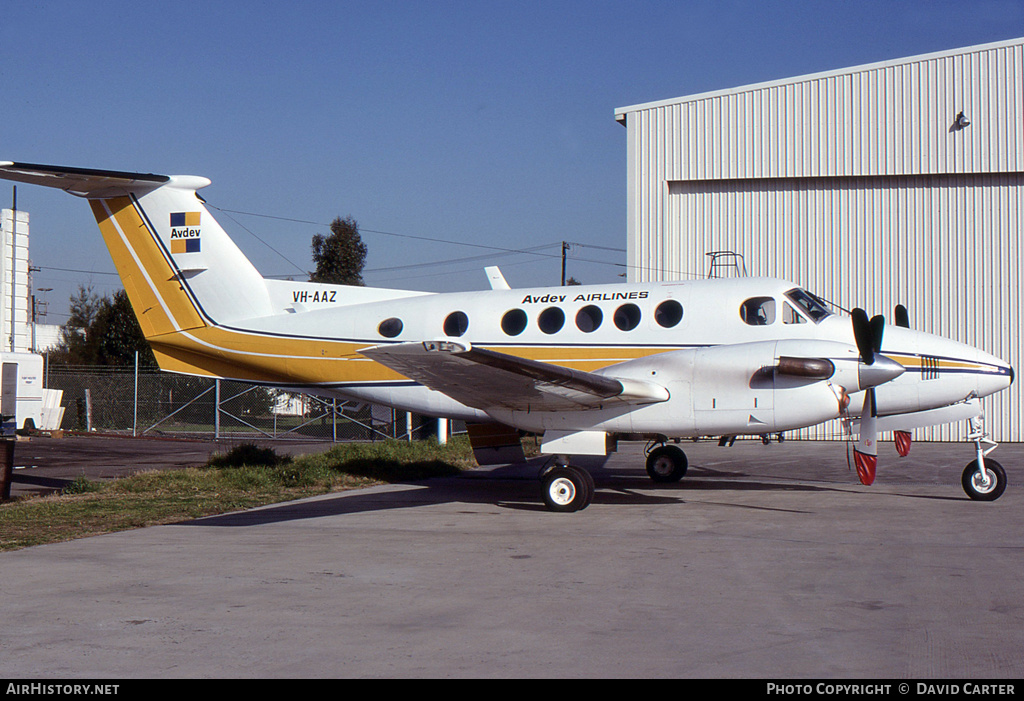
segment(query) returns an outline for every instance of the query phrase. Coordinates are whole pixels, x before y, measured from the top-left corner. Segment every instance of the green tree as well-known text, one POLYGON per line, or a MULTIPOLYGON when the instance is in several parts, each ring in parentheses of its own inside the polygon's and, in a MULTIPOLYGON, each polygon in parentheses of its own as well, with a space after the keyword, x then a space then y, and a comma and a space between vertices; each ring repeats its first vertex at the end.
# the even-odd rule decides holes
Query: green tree
POLYGON ((141 366, 157 366, 156 360, 136 318, 126 292, 122 289, 115 292, 112 299, 105 298, 93 325, 97 363, 103 365, 133 365, 135 361, 135 352, 139 351, 139 361, 141 366))
POLYGON ((80 286, 78 292, 70 298, 70 317, 61 330, 61 338, 56 349, 50 353, 51 363, 63 365, 93 365, 130 366, 134 364, 136 350, 142 367, 156 367, 157 363, 150 347, 143 334, 124 290, 119 290, 112 296, 98 296, 92 289, 80 286))
POLYGON ((314 235, 312 241, 313 260, 317 269, 310 274, 310 281, 315 282, 348 285, 364 285, 361 274, 364 267, 367 249, 360 236, 357 222, 349 216, 343 219, 337 216, 330 226, 331 233, 325 236, 321 234, 314 235))
POLYGON ((87 287, 80 285, 76 293, 69 298, 69 319, 61 328, 58 348, 66 350, 76 349, 85 345, 88 329, 92 324, 102 304, 101 299, 93 290, 92 286, 87 287))

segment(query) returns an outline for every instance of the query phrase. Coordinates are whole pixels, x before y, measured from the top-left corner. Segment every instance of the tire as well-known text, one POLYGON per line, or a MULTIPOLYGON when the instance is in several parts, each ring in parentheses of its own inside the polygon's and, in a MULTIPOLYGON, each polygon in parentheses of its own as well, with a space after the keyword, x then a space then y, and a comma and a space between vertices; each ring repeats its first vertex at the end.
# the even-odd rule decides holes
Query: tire
POLYGON ((571 466, 562 466, 553 468, 544 474, 543 479, 545 504, 549 510, 564 513, 579 511, 589 506, 593 498, 594 490, 592 478, 585 470, 571 466))
POLYGON ((983 501, 993 501, 999 498, 1005 490, 1007 483, 1005 471, 1001 465, 994 460, 986 459, 984 463, 986 471, 989 475, 989 485, 984 485, 981 480, 982 476, 978 468, 977 459, 968 464, 962 474, 962 485, 965 492, 972 500, 983 501))
POLYGON ((688 462, 684 452, 674 445, 663 445, 649 452, 646 463, 646 469, 649 476, 655 483, 671 483, 680 481, 688 470, 688 462))

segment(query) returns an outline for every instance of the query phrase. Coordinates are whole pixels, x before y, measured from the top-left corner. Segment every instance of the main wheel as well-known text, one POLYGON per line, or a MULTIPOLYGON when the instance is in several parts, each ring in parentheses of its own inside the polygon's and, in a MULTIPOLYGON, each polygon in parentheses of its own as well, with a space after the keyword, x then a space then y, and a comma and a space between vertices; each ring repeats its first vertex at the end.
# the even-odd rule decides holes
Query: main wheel
POLYGON ((572 512, 584 509, 592 502, 594 491, 593 480, 585 470, 571 466, 560 466, 551 469, 543 475, 545 505, 551 510, 558 512, 572 512))
POLYGON ((646 469, 649 476, 654 482, 661 483, 677 482, 686 474, 688 463, 684 451, 673 445, 663 445, 649 452, 646 463, 646 469))
POLYGON ((987 501, 993 501, 999 498, 1005 490, 1007 482, 1005 471, 1001 465, 994 460, 986 459, 984 464, 988 479, 986 480, 979 468, 977 459, 967 465, 962 475, 962 485, 965 492, 972 500, 987 501))

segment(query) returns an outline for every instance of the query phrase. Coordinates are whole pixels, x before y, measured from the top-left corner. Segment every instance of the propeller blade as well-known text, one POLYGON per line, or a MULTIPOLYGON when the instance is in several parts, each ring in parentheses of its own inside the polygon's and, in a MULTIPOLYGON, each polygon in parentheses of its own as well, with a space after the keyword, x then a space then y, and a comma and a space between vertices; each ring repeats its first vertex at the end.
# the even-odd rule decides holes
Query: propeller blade
POLYGON ((877 464, 877 411, 874 388, 866 390, 864 405, 860 421, 860 436, 857 444, 854 449, 854 459, 858 476, 862 484, 870 486, 875 479, 877 464))
POLYGON ((865 364, 870 365, 874 363, 874 345, 872 337, 872 328, 865 311, 860 308, 854 308, 851 314, 852 325, 856 344, 862 360, 865 364))
POLYGON ((906 457, 910 452, 912 440, 912 435, 910 431, 896 430, 894 433, 897 451, 900 457, 906 457))
POLYGON ((881 351, 882 341, 886 319, 881 315, 876 315, 869 320, 866 312, 860 308, 855 308, 851 314, 855 341, 862 360, 867 365, 872 365, 875 361, 875 355, 881 351))
POLYGON ((875 354, 881 353, 881 348, 885 325, 885 318, 881 315, 876 315, 870 319, 870 324, 872 335, 872 349, 875 354))
POLYGON ((906 328, 910 328, 909 315, 908 308, 901 304, 895 306, 894 315, 894 321, 895 325, 906 328))

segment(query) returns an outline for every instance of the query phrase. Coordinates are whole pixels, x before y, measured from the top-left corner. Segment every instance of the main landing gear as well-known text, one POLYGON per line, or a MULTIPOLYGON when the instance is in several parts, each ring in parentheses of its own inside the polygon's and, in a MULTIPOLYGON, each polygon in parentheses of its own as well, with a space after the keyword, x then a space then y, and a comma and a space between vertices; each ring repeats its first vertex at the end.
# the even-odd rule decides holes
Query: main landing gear
POLYGON ((974 442, 976 447, 976 459, 969 463, 965 468, 962 475, 962 485, 965 492, 972 500, 985 501, 993 501, 999 498, 1005 490, 1007 483, 1006 473, 1002 466, 994 460, 985 457, 997 447, 996 443, 988 439, 988 434, 984 429, 981 417, 969 419, 970 431, 968 439, 974 442), (982 442, 990 445, 988 449, 983 449, 982 442))
POLYGON ((649 476, 655 483, 670 483, 677 482, 685 476, 688 468, 688 463, 685 453, 675 445, 662 444, 647 451, 646 469, 649 476))
POLYGON ((594 480, 587 470, 568 464, 568 456, 558 456, 545 469, 541 474, 544 500, 548 509, 557 512, 573 512, 583 510, 592 503, 595 489, 594 480))
MULTIPOLYGON (((568 463, 568 456, 558 455, 541 472, 544 502, 549 510, 564 513, 583 510, 592 503, 595 487, 593 478, 587 470, 568 463)), ((646 468, 649 476, 655 483, 672 483, 680 481, 687 472, 688 463, 685 453, 675 445, 661 444, 647 450, 646 468)))

